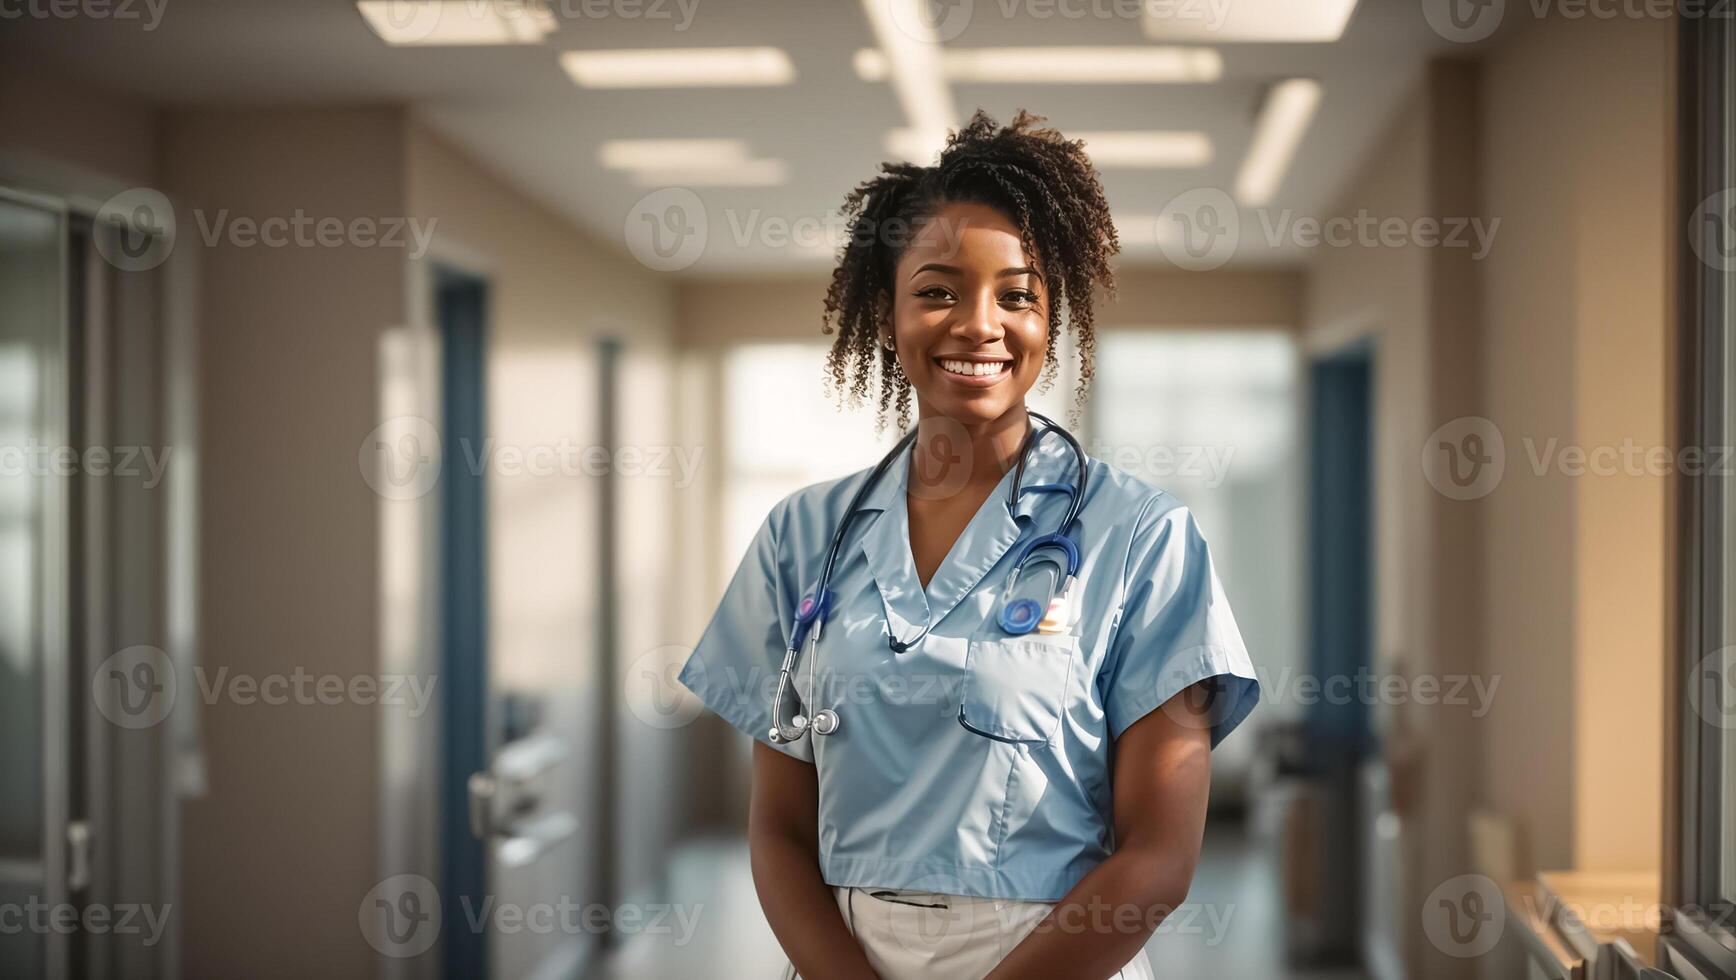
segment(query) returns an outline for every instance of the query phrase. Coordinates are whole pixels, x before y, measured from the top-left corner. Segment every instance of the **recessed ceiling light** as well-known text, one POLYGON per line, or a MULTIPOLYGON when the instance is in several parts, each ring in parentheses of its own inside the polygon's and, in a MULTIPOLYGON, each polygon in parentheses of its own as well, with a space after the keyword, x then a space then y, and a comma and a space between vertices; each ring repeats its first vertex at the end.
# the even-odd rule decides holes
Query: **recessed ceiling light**
POLYGON ((1252 207, 1262 206, 1270 201, 1280 185, 1292 158, 1320 102, 1322 89, 1314 79, 1297 78, 1284 81, 1276 85, 1268 92, 1260 112, 1253 141, 1236 182, 1236 194, 1241 204, 1252 207))
POLYGON ((1185 131, 1076 132, 1067 134, 1072 138, 1082 139, 1093 163, 1102 168, 1184 168, 1205 166, 1214 156, 1211 141, 1205 133, 1185 131))
POLYGON ((539 43, 556 28, 556 18, 546 7, 538 3, 479 3, 474 0, 357 0, 357 9, 372 31, 387 43, 396 46, 448 46, 530 44, 539 43))
POLYGON ((704 48, 566 51, 561 56, 561 65, 577 85, 588 88, 670 88, 693 87, 769 86, 788 85, 796 76, 791 62, 783 50, 769 47, 745 48, 704 48))
POLYGON ((636 170, 632 176, 632 182, 639 187, 700 187, 757 187, 781 185, 787 182, 788 176, 787 168, 783 160, 774 158, 744 160, 738 163, 714 167, 676 167, 636 170))
POLYGON ((1156 2, 1143 4, 1142 24, 1146 37, 1158 41, 1253 42, 1332 42, 1340 38, 1357 4, 1357 0, 1236 0, 1229 3, 1156 2))
POLYGON ((599 161, 605 168, 621 170, 696 169, 711 169, 732 166, 746 161, 751 157, 746 144, 742 139, 621 139, 604 141, 599 151, 599 161))
MULTIPOLYGON (((1003 47, 943 50, 940 64, 947 79, 954 82, 985 83, 1099 84, 1211 83, 1222 77, 1222 57, 1210 48, 1186 47, 1003 47)), ((885 81, 890 71, 885 55, 877 49, 858 49, 852 61, 860 79, 871 82, 885 81)))

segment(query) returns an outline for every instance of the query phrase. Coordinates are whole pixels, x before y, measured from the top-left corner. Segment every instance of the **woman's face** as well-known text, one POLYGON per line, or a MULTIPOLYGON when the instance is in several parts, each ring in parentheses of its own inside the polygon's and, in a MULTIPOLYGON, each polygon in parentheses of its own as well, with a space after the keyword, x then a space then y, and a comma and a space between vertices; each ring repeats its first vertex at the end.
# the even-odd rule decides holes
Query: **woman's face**
POLYGON ((892 328, 901 367, 916 391, 922 416, 943 415, 967 426, 994 421, 1021 404, 1041 373, 1048 336, 1048 300, 1034 259, 1023 252, 1017 227, 1001 212, 984 204, 948 204, 931 220, 920 225, 896 266, 893 283, 892 328))

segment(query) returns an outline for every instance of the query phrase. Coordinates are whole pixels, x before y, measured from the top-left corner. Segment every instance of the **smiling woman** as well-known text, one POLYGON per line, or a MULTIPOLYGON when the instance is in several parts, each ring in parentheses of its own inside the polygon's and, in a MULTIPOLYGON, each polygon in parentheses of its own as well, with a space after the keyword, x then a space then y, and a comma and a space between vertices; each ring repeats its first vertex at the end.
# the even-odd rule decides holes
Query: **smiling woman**
POLYGON ((851 233, 825 299, 826 317, 838 329, 828 368, 838 394, 861 398, 878 385, 878 419, 907 432, 876 467, 795 492, 772 507, 679 679, 717 714, 756 739, 749 830, 753 875, 766 918, 791 961, 785 977, 1151 977, 1142 945, 1185 896, 1201 846, 1212 749, 1254 709, 1259 685, 1195 520, 1172 496, 1086 455, 1073 436, 1024 404, 1030 391, 1056 376, 1058 340, 1069 327, 1080 355, 1080 398, 1091 377, 1094 293, 1109 287, 1117 242, 1100 184, 1081 147, 1022 112, 1004 129, 980 112, 930 167, 891 165, 848 197, 851 233))

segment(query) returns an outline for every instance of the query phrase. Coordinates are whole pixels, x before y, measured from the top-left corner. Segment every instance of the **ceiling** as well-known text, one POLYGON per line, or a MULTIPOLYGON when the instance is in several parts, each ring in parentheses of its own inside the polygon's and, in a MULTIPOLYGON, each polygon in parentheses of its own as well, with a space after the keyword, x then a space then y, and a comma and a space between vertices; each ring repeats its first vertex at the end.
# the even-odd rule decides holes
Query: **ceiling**
MULTIPOLYGON (((541 44, 489 47, 389 47, 371 32, 350 0, 160 0, 161 20, 148 32, 142 19, 15 20, 0 25, 0 53, 138 99, 165 105, 300 105, 406 103, 435 130, 505 180, 601 239, 623 246, 624 227, 648 189, 597 162, 604 139, 724 137, 744 139, 755 156, 783 159, 789 178, 775 187, 696 187, 711 229, 703 254, 683 275, 734 275, 824 268, 830 254, 820 231, 837 226, 836 209, 846 192, 885 160, 887 132, 909 124, 890 83, 861 81, 852 66, 855 52, 876 42, 860 0, 684 0, 551 0, 559 25, 541 44), (779 87, 639 90, 579 89, 557 63, 560 50, 774 45, 786 51, 796 70, 793 84, 779 87), (801 232, 812 248, 785 241, 778 228, 801 232)), ((1293 264, 1303 249, 1265 239, 1279 215, 1325 216, 1431 56, 1459 49, 1431 31, 1416 0, 1360 0, 1340 40, 1324 43, 1222 43, 1223 73, 1214 83, 1160 85, 952 84, 953 101, 960 116, 980 106, 1003 119, 1024 106, 1064 131, 1199 130, 1213 142, 1212 162, 1188 170, 1106 170, 1104 184, 1124 230, 1124 264, 1166 263, 1148 220, 1177 195, 1201 188, 1231 189, 1254 133, 1256 112, 1269 85, 1290 77, 1312 77, 1322 84, 1321 104, 1262 221, 1245 213, 1232 265, 1293 264)), ((975 12, 947 47, 1152 44, 1126 0, 950 0, 975 12)))

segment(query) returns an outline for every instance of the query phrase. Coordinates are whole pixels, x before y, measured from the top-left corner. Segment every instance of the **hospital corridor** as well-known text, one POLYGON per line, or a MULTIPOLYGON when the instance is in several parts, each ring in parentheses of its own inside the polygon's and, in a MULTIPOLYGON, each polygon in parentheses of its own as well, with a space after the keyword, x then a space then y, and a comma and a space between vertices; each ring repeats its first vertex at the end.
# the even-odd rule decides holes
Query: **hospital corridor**
POLYGON ((0 0, 0 978, 616 980, 1021 977, 1297 980, 1736 980, 1736 12, 1713 0, 0 0))

